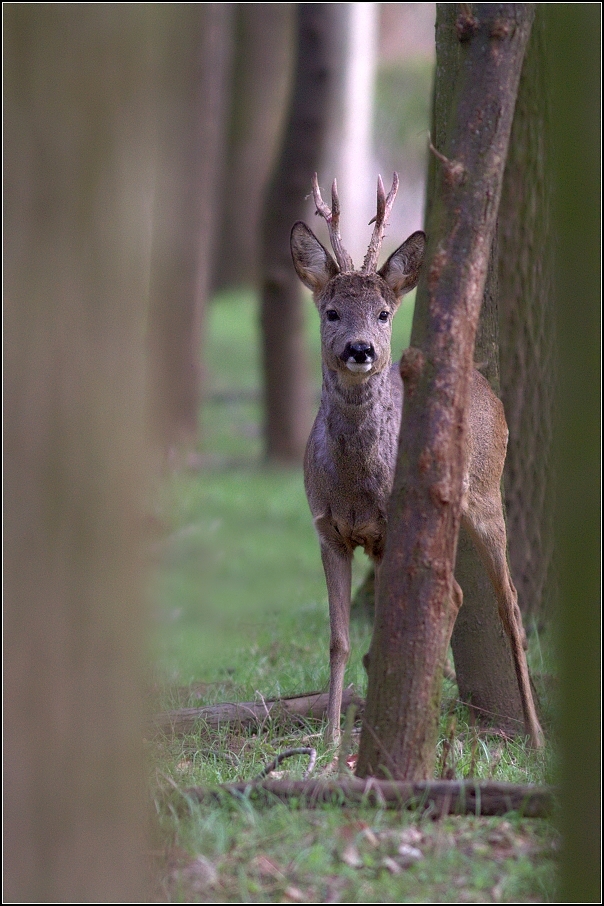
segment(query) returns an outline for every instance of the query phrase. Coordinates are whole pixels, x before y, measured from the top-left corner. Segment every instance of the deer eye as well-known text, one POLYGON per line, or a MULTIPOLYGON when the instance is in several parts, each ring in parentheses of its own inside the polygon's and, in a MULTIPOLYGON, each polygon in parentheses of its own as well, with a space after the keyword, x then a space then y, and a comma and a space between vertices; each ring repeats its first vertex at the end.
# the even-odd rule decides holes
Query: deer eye
POLYGON ((389 312, 384 310, 385 311, 381 311, 378 317, 379 321, 384 323, 388 321, 389 317, 389 312))
POLYGON ((328 321, 336 321, 340 320, 340 317, 337 311, 333 309, 330 309, 326 311, 326 316, 328 321))

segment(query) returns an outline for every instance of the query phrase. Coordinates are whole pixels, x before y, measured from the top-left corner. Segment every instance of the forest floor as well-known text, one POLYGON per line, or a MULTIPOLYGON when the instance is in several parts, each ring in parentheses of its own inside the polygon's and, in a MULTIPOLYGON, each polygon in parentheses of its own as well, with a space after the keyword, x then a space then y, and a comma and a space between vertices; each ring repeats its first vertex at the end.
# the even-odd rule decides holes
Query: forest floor
MULTIPOLYGON (((203 412, 201 446, 187 467, 166 477, 156 499, 157 539, 155 545, 153 675, 150 680, 150 709, 160 711, 225 702, 255 701, 328 689, 329 628, 326 593, 317 545, 299 471, 270 469, 262 465, 259 381, 255 307, 252 297, 235 294, 216 301, 210 311, 207 367, 210 396, 203 412)), ((522 818, 512 813, 502 817, 445 817, 375 808, 257 806, 245 797, 198 805, 186 793, 187 788, 250 780, 278 753, 290 747, 311 746, 318 751, 313 777, 328 771, 334 753, 323 745, 320 722, 289 726, 273 721, 258 729, 202 727, 185 736, 151 736, 147 741, 154 833, 151 861, 155 882, 152 898, 170 902, 321 902, 555 902, 559 835, 551 820, 522 818)), ((534 753, 520 740, 487 733, 474 726, 453 681, 445 678, 435 776, 547 784, 555 779, 555 758, 551 746, 534 753)), ((539 696, 545 731, 551 728, 555 679, 550 641, 530 632, 529 661, 539 696)), ((345 680, 364 696, 366 677, 360 661, 370 642, 371 626, 361 616, 351 626, 352 655, 345 680)), ((408 340, 411 307, 401 312, 393 345, 397 355, 408 340)), ((308 759, 299 756, 280 765, 277 776, 302 778, 308 759)), ((309 344, 318 380, 318 329, 309 306, 309 344)), ((355 559, 355 584, 363 577, 367 560, 355 559)), ((352 735, 353 754, 359 736, 352 735)))

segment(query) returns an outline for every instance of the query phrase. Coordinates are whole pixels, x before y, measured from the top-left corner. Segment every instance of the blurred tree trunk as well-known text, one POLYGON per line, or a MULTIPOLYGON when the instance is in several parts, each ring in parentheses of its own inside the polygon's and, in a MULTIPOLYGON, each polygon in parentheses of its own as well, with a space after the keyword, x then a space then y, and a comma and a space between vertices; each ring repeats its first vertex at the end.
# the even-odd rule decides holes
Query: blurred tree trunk
POLYGON ((229 130, 220 209, 220 233, 214 256, 213 289, 219 289, 244 285, 258 285, 260 274, 260 227, 263 198, 281 141, 291 82, 295 45, 295 8, 294 4, 237 3, 235 13, 235 41, 229 130))
POLYGON ((351 619, 366 619, 373 623, 375 615, 375 569, 372 564, 367 571, 363 580, 354 595, 351 606, 351 619))
POLYGON ((548 75, 552 98, 553 172, 555 191, 555 219, 558 243, 555 277, 557 352, 559 371, 556 399, 556 561, 560 578, 558 642, 561 688, 560 740, 561 762, 561 798, 560 821, 563 837, 558 901, 572 903, 601 903, 601 424, 601 272, 601 6, 588 4, 548 4, 548 75))
POLYGON ((12 5, 4 13, 5 164, 4 401, 5 534, 4 684, 4 894, 8 902, 146 902, 142 731, 144 715, 142 689, 145 636, 142 530, 149 462, 144 440, 144 324, 148 283, 153 134, 150 112, 150 11, 143 5, 12 5))
POLYGON ((203 4, 158 4, 153 10, 157 33, 166 35, 156 65, 156 83, 158 87, 158 162, 154 207, 148 335, 150 380, 154 408, 150 414, 154 435, 164 452, 187 451, 197 440, 203 376, 202 343, 205 304, 209 290, 217 214, 221 202, 218 192, 224 143, 226 100, 230 62, 232 4, 207 3, 203 4))
POLYGON ((304 311, 301 285, 293 267, 289 245, 290 232, 295 221, 303 218, 308 207, 305 201, 311 190, 311 176, 319 169, 341 60, 338 56, 339 36, 345 24, 343 4, 303 4, 297 7, 297 56, 292 97, 282 148, 265 197, 262 233, 262 278, 261 323, 263 350, 266 455, 270 460, 284 464, 297 464, 301 462, 312 421, 311 392, 304 329, 304 311))
POLYGON ((373 155, 373 112, 374 104, 380 5, 375 3, 357 2, 339 4, 341 21, 336 37, 339 42, 337 56, 341 61, 336 77, 331 111, 329 117, 322 164, 326 187, 336 176, 345 232, 345 246, 358 267, 363 260, 370 236, 368 223, 375 214, 377 174, 373 155))
POLYGON ((425 304, 421 350, 412 346, 401 363, 406 394, 401 431, 402 440, 389 510, 386 548, 378 579, 376 618, 370 653, 368 692, 357 770, 359 776, 377 775, 409 780, 427 779, 432 771, 438 723, 442 670, 459 600, 452 601, 453 573, 461 507, 463 452, 467 404, 476 333, 488 267, 519 78, 533 14, 531 4, 480 4, 478 8, 463 5, 455 24, 455 38, 461 43, 461 59, 455 81, 445 152, 447 159, 441 160, 441 188, 433 194, 429 218, 427 264, 418 292, 429 295, 429 304, 425 304))
POLYGON ((551 180, 548 160, 550 153, 549 116, 550 95, 546 67, 546 21, 550 12, 547 4, 537 4, 535 20, 521 78, 499 214, 499 249, 501 392, 510 431, 505 474, 505 490, 511 570, 523 615, 538 622, 554 611, 549 601, 554 595, 553 566, 553 488, 551 455, 555 388, 553 242, 551 215, 551 180))

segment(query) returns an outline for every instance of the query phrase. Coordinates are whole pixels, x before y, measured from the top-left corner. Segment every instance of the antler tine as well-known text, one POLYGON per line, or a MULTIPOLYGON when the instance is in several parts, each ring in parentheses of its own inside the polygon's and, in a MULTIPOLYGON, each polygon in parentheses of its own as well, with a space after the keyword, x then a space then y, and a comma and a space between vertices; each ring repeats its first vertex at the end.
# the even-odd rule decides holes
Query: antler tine
POLYGON ((332 216, 337 225, 339 223, 340 207, 339 198, 337 192, 337 181, 335 177, 334 177, 331 190, 332 198, 332 216))
POLYGON ((390 215, 398 189, 399 183, 398 173, 394 172, 392 186, 386 197, 382 179, 378 175, 377 194, 377 215, 371 222, 375 222, 374 230, 362 268, 362 273, 372 273, 376 271, 379 253, 388 219, 390 215))
POLYGON ((322 198, 319 187, 317 174, 315 173, 312 180, 313 195, 316 207, 316 213, 324 218, 327 224, 331 244, 338 264, 342 273, 351 272, 354 268, 351 257, 343 246, 339 231, 339 224, 340 206, 337 191, 337 184, 336 179, 333 180, 332 189, 332 209, 329 208, 322 198))
POLYGON ((312 187, 315 204, 317 209, 315 213, 318 215, 323 216, 328 224, 331 222, 332 213, 328 206, 323 202, 318 183, 318 177, 316 172, 312 178, 312 187))

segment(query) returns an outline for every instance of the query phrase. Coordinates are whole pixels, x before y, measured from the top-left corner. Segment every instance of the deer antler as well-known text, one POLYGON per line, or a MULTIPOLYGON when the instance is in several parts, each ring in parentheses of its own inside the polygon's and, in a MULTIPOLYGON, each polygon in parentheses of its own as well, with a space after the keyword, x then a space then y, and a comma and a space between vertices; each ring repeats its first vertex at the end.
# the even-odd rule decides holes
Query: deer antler
POLYGON ((375 221, 374 231, 361 269, 362 273, 376 273, 379 253, 388 219, 398 190, 399 182, 398 174, 394 171, 392 187, 386 198, 381 176, 378 176, 377 191, 377 214, 370 223, 375 221))
POLYGON ((316 207, 316 214, 324 218, 328 227, 331 244, 338 264, 342 273, 350 272, 354 270, 352 259, 343 246, 339 231, 339 223, 340 207, 335 177, 332 186, 332 210, 323 202, 319 188, 317 174, 315 173, 312 180, 313 195, 316 207))

